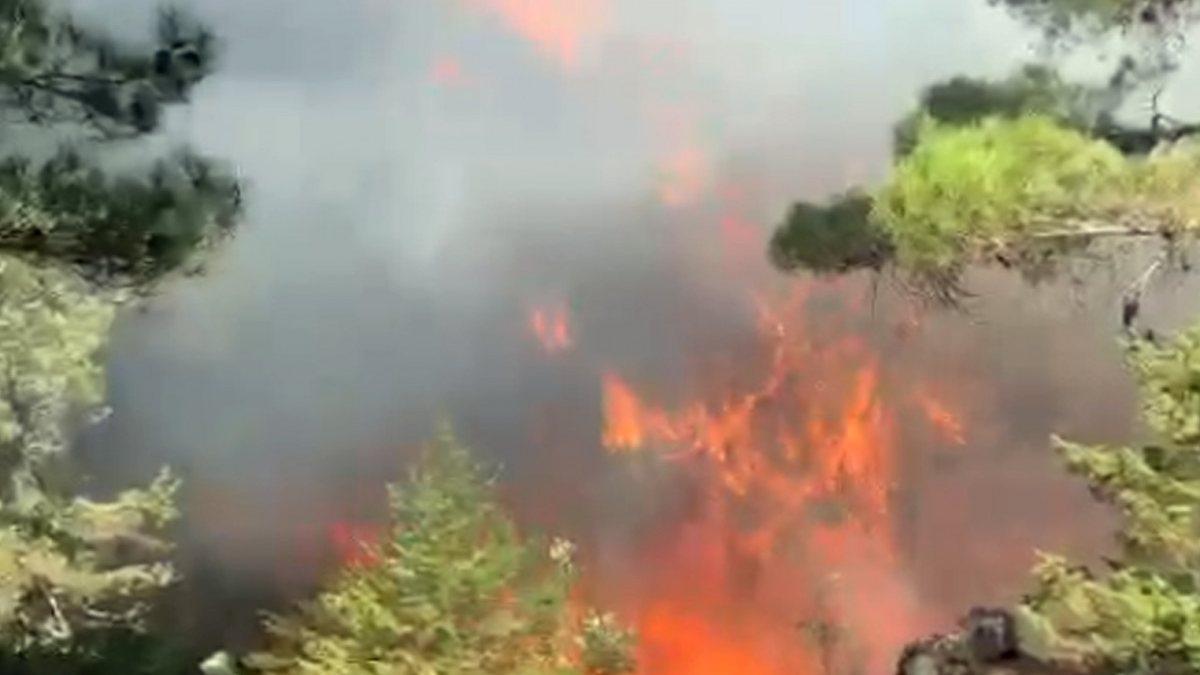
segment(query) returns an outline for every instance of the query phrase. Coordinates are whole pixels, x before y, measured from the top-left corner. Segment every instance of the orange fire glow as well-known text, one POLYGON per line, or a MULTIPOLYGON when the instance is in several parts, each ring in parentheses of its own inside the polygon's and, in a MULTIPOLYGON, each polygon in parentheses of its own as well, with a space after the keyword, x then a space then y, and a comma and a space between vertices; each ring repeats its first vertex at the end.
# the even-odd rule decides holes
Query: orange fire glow
POLYGON ((659 190, 659 196, 663 204, 676 208, 694 204, 704 190, 709 179, 709 171, 708 158, 701 148, 689 145, 678 148, 664 158, 660 165, 661 179, 659 190))
POLYGON ((714 176, 709 140, 701 131, 701 118, 695 108, 677 103, 659 101, 648 105, 647 112, 652 131, 661 144, 656 153, 657 195, 661 203, 672 208, 680 208, 696 204, 710 188, 714 176))
POLYGON ((964 425, 957 415, 953 412, 941 401, 924 391, 917 391, 916 400, 924 412, 928 420, 940 433, 945 440, 956 445, 965 445, 967 441, 964 425))
POLYGON ((450 88, 461 88, 471 83, 471 79, 468 75, 461 61, 455 57, 447 56, 438 59, 431 65, 429 73, 430 81, 437 85, 450 88))
POLYGON ((819 674, 833 662, 866 664, 869 672, 884 672, 897 647, 932 621, 914 598, 897 550, 891 506, 900 471, 893 407, 884 395, 878 360, 863 341, 843 335, 809 334, 796 318, 807 297, 802 292, 785 304, 760 303, 760 332, 771 357, 757 385, 667 408, 648 404, 632 384, 613 372, 603 373, 604 413, 603 445, 615 453, 652 450, 682 465, 707 494, 705 510, 693 525, 695 541, 656 552, 648 566, 668 576, 635 602, 641 638, 641 669, 646 675, 819 674), (797 624, 869 628, 869 633, 840 635, 838 642, 815 644, 797 624))
POLYGON ((382 534, 379 528, 371 525, 342 521, 337 521, 330 526, 329 537, 339 561, 345 566, 368 566, 377 563, 375 547, 381 540, 382 534))
POLYGON ((572 69, 577 66, 584 40, 601 30, 607 22, 608 0, 464 0, 468 6, 482 9, 499 17, 506 27, 534 45, 543 56, 551 59, 564 69, 572 69))
POLYGON ((535 307, 530 310, 529 317, 529 326, 544 352, 551 355, 569 351, 574 345, 574 337, 568 310, 564 304, 544 307, 535 307))

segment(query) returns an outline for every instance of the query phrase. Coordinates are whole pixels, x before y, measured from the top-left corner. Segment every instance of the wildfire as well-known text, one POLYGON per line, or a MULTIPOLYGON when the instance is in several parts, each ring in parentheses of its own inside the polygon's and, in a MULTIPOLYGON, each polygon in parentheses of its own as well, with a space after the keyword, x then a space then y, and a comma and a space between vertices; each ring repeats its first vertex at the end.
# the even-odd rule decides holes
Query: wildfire
POLYGON ((917 391, 916 399, 930 423, 947 442, 957 445, 966 445, 966 437, 964 425, 957 415, 953 412, 941 401, 924 391, 917 391))
POLYGON ((642 618, 639 635, 650 647, 643 651, 641 662, 642 672, 717 675, 729 674, 750 675, 771 675, 776 672, 771 665, 765 662, 742 642, 728 639, 726 635, 714 630, 706 616, 679 612, 669 604, 660 604, 651 608, 642 618))
POLYGON ((339 561, 345 566, 369 566, 378 562, 375 547, 381 540, 382 534, 378 527, 366 524, 338 521, 330 526, 329 537, 339 561))
POLYGON ((709 188, 713 178, 713 169, 707 140, 701 132, 700 120, 695 109, 690 106, 660 102, 651 105, 648 110, 651 126, 656 137, 660 139, 662 144, 656 160, 658 174, 657 191, 660 202, 668 207, 679 208, 695 204, 709 188))
POLYGON ((677 148, 662 160, 660 168, 661 176, 659 195, 661 201, 664 205, 675 208, 687 206, 696 202, 703 192, 709 179, 709 160, 704 151, 699 147, 691 145, 677 148))
POLYGON ((585 38, 599 31, 606 23, 609 0, 464 0, 468 7, 481 8, 499 17, 506 27, 534 45, 545 56, 553 60, 564 69, 572 69, 577 65, 582 44, 585 38))
POLYGON ((603 444, 611 450, 620 452, 640 448, 645 442, 642 405, 637 396, 621 378, 614 374, 607 374, 603 376, 605 427, 603 434, 603 444))
POLYGON ((574 338, 569 313, 565 305, 560 304, 546 307, 535 307, 530 310, 529 317, 529 324, 530 328, 543 350, 548 354, 557 354, 570 350, 574 345, 574 338))
POLYGON ((880 672, 896 647, 928 621, 912 597, 897 553, 891 513, 898 463, 893 414, 883 395, 878 361, 863 342, 853 338, 806 333, 795 317, 808 294, 801 292, 778 306, 759 301, 760 332, 771 359, 757 385, 669 408, 649 405, 630 383, 611 371, 602 375, 605 426, 601 442, 613 453, 652 449, 684 465, 708 496, 697 530, 703 541, 681 556, 682 546, 658 555, 653 566, 692 583, 681 586, 660 583, 639 611, 644 673, 657 675, 821 673, 821 663, 839 662, 869 664, 871 672, 880 672), (795 628, 799 620, 809 625, 871 627, 871 634, 820 633, 825 641, 816 646, 795 628), (836 581, 820 584, 810 581, 823 575, 836 581), (841 635, 834 645, 829 635, 841 635))

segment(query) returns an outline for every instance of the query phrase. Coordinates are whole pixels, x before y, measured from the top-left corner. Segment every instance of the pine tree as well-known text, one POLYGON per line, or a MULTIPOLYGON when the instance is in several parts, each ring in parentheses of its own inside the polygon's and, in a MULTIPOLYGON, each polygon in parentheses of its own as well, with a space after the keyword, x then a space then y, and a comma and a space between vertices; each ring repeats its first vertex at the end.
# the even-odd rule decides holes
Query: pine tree
POLYGON ((1037 587, 1021 606, 1019 615, 1025 622, 1026 648, 1047 659, 1080 663, 1103 672, 1200 673, 1200 329, 1198 325, 1162 347, 1142 340, 1131 343, 1130 360, 1141 387, 1143 415, 1152 436, 1145 444, 1134 446, 1087 446, 1059 440, 1055 442, 1071 470, 1085 479, 1096 495, 1118 507, 1124 520, 1119 533, 1122 554, 1107 574, 1097 575, 1056 556, 1045 556, 1036 571, 1037 587))
POLYGON ((55 128, 86 131, 84 139, 67 146, 49 161, 37 162, 8 146, 0 165, 0 250, 27 253, 64 262, 94 282, 128 287, 144 285, 188 262, 193 254, 231 231, 240 203, 240 188, 221 164, 184 150, 145 169, 113 173, 105 168, 103 150, 113 142, 132 142, 160 128, 164 106, 186 102, 191 91, 215 67, 216 39, 209 30, 176 11, 164 11, 158 20, 157 47, 146 52, 118 43, 63 14, 50 11, 43 0, 0 0, 0 109, 6 114, 0 126, 0 143, 55 128))
POLYGON ((405 481, 391 488, 389 528, 381 543, 369 547, 369 564, 352 565, 340 571, 322 593, 290 615, 272 617, 266 625, 273 640, 270 650, 247 658, 250 671, 294 675, 442 675, 500 675, 571 674, 614 675, 632 670, 629 653, 631 637, 611 616, 591 613, 581 619, 571 601, 576 572, 572 545, 564 540, 545 541, 523 538, 496 500, 490 478, 445 426, 405 481))
POLYGON ((179 482, 165 470, 147 486, 101 501, 79 495, 70 450, 74 431, 105 411, 103 354, 117 305, 132 293, 149 290, 163 275, 186 268, 194 255, 232 231, 241 199, 237 184, 214 163, 184 149, 142 171, 115 172, 105 169, 105 151, 114 143, 132 143, 159 129, 163 106, 182 102, 216 63, 213 34, 175 11, 161 14, 156 46, 146 53, 113 40, 36 0, 0 0, 0 157, 0 670, 7 672, 151 672, 151 661, 166 652, 145 640, 146 617, 155 594, 174 580, 162 532, 177 515, 173 500, 179 482), (17 141, 55 131, 77 138, 46 161, 21 153, 17 141))
POLYGON ((952 303, 962 294, 961 277, 971 267, 994 264, 1017 269, 1033 280, 1056 273, 1084 253, 1114 253, 1101 242, 1131 240, 1158 247, 1151 263, 1127 289, 1121 312, 1130 361, 1140 383, 1149 440, 1134 446, 1089 446, 1053 439, 1069 470, 1086 480, 1096 496, 1114 505, 1124 517, 1118 535, 1122 550, 1107 570, 1088 569, 1047 553, 1034 571, 1033 590, 1013 609, 976 608, 964 619, 961 630, 916 641, 899 657, 900 675, 990 675, 994 673, 1062 673, 1098 675, 1170 675, 1200 672, 1200 324, 1161 346, 1151 330, 1141 336, 1136 329, 1139 301, 1150 277, 1173 263, 1189 268, 1184 252, 1200 231, 1200 125, 1179 123, 1158 112, 1156 96, 1149 128, 1116 125, 1110 112, 1133 91, 1168 74, 1177 64, 1178 42, 1197 11, 1189 0, 1002 0, 1017 15, 1042 27, 1053 41, 1124 32, 1149 51, 1148 64, 1126 55, 1109 81, 1099 86, 1072 85, 1044 66, 1028 67, 1007 80, 991 81, 960 77, 929 87, 921 94, 917 111, 896 126, 896 161, 890 176, 876 189, 794 208, 772 241, 771 255, 779 267, 825 273, 865 268, 892 273, 912 289, 952 303))

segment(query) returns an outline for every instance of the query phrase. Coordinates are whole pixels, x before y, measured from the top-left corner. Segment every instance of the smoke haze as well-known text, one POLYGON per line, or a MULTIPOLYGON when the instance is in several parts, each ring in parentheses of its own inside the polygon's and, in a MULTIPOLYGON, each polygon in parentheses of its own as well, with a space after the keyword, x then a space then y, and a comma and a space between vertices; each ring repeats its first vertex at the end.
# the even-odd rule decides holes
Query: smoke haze
MULTIPOLYGON (((566 534, 586 545, 594 585, 628 606, 655 555, 646 540, 669 540, 697 517, 697 488, 669 471, 604 453, 602 371, 627 373, 646 396, 669 406, 687 401, 720 373, 742 387, 766 366, 750 293, 775 292, 794 283, 768 267, 763 240, 791 202, 882 179, 890 161, 891 125, 912 106, 920 86, 953 74, 1000 76, 1029 55, 1030 35, 983 1, 587 0, 342 0, 207 0, 196 7, 227 42, 224 66, 187 109, 174 110, 161 144, 188 142, 235 163, 251 185, 243 233, 209 265, 209 275, 176 283, 119 322, 109 358, 111 418, 84 437, 84 455, 99 491, 143 480, 168 463, 186 478, 181 556, 190 620, 213 645, 244 642, 256 617, 229 620, 226 607, 253 608, 308 588, 330 564, 329 527, 381 516, 384 486, 444 413, 483 457, 504 466, 502 491, 524 523, 566 534)), ((1130 272, 1118 270, 1075 305, 1066 286, 1033 289, 1003 274, 979 274, 971 283, 981 296, 969 315, 934 313, 901 338, 911 307, 884 287, 873 311, 860 304, 868 285, 852 279, 839 303, 804 310, 803 325, 820 328, 854 313, 853 330, 869 342, 897 392, 907 373, 939 385, 964 422, 965 447, 911 459, 928 440, 899 423, 898 442, 906 447, 908 515, 896 528, 907 563, 904 589, 940 621, 971 602, 1012 599, 1037 546, 1089 558, 1107 546, 1106 517, 1047 451, 1051 432, 1088 440, 1127 438, 1133 430, 1131 391, 1116 348, 1115 292, 1130 272)), ((124 34, 152 25, 150 0, 74 0, 81 14, 124 34)), ((1158 288, 1147 309, 1165 326, 1195 310, 1195 287, 1158 288)), ((1188 72, 1172 91, 1200 91, 1188 72)))

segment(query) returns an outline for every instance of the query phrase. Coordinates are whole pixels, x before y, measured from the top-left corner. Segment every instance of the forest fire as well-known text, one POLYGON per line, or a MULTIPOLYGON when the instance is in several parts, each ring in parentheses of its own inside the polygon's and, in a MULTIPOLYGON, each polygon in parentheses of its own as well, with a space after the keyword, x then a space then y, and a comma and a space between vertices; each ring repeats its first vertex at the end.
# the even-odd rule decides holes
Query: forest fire
POLYGON ((564 304, 557 304, 532 308, 529 313, 529 326, 543 351, 548 354, 557 354, 570 350, 574 345, 574 337, 568 309, 564 304))
MULTIPOLYGON (((833 672, 834 663, 870 665, 868 672, 879 672, 906 637, 920 631, 930 619, 912 599, 897 552, 892 523, 892 493, 900 477, 895 406, 884 399, 879 362, 862 340, 846 335, 805 334, 802 321, 807 289, 777 307, 760 301, 759 329, 772 358, 759 385, 725 393, 714 404, 701 398, 670 410, 649 405, 626 380, 611 372, 602 375, 605 419, 603 443, 611 452, 657 451, 669 460, 682 463, 704 493, 705 508, 671 550, 653 552, 651 569, 662 570, 650 598, 636 600, 642 637, 642 672, 660 674, 833 672), (859 635, 848 629, 871 628, 859 635)), ((930 422, 959 442, 963 434, 950 414, 926 396, 918 404, 938 412, 930 422)))
POLYGON ((946 440, 956 445, 966 445, 965 431, 962 423, 955 414, 941 401, 925 392, 918 392, 916 398, 931 424, 940 431, 946 440))
POLYGON ((563 69, 570 70, 578 63, 582 42, 592 33, 604 25, 608 8, 605 0, 464 0, 467 6, 485 10, 499 17, 507 28, 532 44, 545 56, 553 60, 563 69))
POLYGON ((381 541, 382 529, 373 525, 343 521, 337 521, 329 527, 329 538, 339 563, 346 566, 370 566, 376 562, 376 555, 374 548, 381 541))

